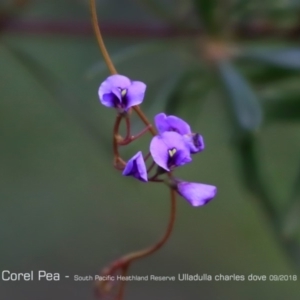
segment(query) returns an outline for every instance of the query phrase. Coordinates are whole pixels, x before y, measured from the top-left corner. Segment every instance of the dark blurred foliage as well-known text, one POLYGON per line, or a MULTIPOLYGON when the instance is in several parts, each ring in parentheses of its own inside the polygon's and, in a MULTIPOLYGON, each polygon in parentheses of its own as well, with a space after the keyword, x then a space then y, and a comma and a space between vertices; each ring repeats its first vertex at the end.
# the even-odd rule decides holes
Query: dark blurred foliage
MULTIPOLYGON (((191 272, 224 273, 299 274, 300 266, 300 124, 300 0, 220 0, 131 0, 123 1, 103 0, 97 2, 101 27, 113 61, 120 72, 148 83, 148 95, 142 107, 149 118, 161 110, 187 119, 197 130, 204 133, 209 154, 203 154, 203 160, 181 172, 187 178, 219 185, 219 196, 211 211, 198 212, 180 206, 183 212, 179 219, 196 228, 191 232, 187 225, 176 234, 171 246, 179 249, 168 248, 153 270, 146 264, 135 272, 158 273, 160 264, 167 256, 169 264, 163 263, 165 273, 191 272), (202 249, 200 258, 196 250, 202 249)), ((102 260, 94 253, 73 268, 73 262, 85 255, 85 246, 79 249, 66 265, 56 263, 64 272, 97 271, 106 260, 145 244, 156 236, 162 227, 153 224, 153 213, 163 220, 168 205, 152 203, 156 196, 162 199, 166 196, 161 190, 154 192, 140 186, 137 195, 133 193, 137 187, 110 171, 111 151, 111 130, 114 114, 107 111, 97 103, 97 88, 108 72, 97 47, 90 23, 88 1, 83 0, 29 1, 7 1, 0 2, 0 39, 1 99, 2 172, 3 183, 1 208, 4 212, 1 231, 5 232, 2 263, 8 268, 14 259, 24 267, 50 267, 55 257, 61 262, 67 257, 60 254, 71 250, 60 244, 74 234, 73 248, 80 242, 93 247, 95 235, 100 239, 96 244, 102 260), (44 255, 48 244, 43 242, 37 255, 27 244, 37 245, 35 239, 44 239, 46 233, 50 235, 51 244, 57 247, 48 254, 47 263, 35 256, 44 255), (47 224, 31 215, 41 214, 43 219, 57 218, 58 208, 61 213, 56 230, 67 231, 57 239, 54 223, 47 229, 47 224), (153 207, 125 226, 121 218, 131 218, 133 211, 146 209, 150 202, 153 207), (80 220, 86 224, 93 219, 95 223, 83 226, 79 236, 72 226, 80 220), (32 231, 40 221, 44 225, 27 240, 18 236, 32 231), (23 230, 12 226, 14 218, 27 224, 23 230), (145 236, 144 231, 151 237, 139 243, 138 236, 145 236), (52 217, 46 214, 50 202, 53 213, 52 217), (54 199, 70 199, 62 204, 54 199), (139 206, 140 198, 145 199, 146 204, 139 206), (25 254, 14 249, 25 247, 25 254), (115 243, 118 250, 110 254, 115 243), (107 226, 108 230, 94 228, 94 224, 100 228, 107 226), (88 217, 81 217, 82 208, 88 217), (29 218, 22 219, 24 210, 29 218), (137 237, 124 238, 132 233, 137 237), (15 206, 21 210, 15 214, 15 206), (105 248, 100 240, 105 239, 105 248)), ((280 299, 288 293, 287 299, 298 299, 300 286, 290 283, 274 288, 275 283, 264 283, 266 287, 236 283, 216 283, 210 286, 201 283, 202 293, 195 283, 192 288, 183 284, 161 290, 161 295, 149 292, 151 286, 145 286, 149 299, 158 298, 186 299, 186 292, 191 299, 256 299, 280 299)), ((37 292, 28 289, 28 298, 16 289, 4 287, 4 299, 40 299, 37 292)), ((69 283, 70 294, 64 291, 65 298, 81 299, 85 294, 75 294, 77 287, 69 283)), ((131 296, 137 300, 144 290, 137 285, 131 296)), ((37 287, 41 293, 54 287, 37 287)), ((27 291, 23 285, 19 291, 27 291)))

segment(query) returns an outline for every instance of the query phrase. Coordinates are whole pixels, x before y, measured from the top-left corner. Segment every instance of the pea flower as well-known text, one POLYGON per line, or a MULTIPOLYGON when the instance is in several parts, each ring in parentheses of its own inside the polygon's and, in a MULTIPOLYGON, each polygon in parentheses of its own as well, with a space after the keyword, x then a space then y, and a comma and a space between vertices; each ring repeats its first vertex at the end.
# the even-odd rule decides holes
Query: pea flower
POLYGON ((176 185, 176 189, 179 194, 188 201, 191 205, 195 207, 204 205, 214 198, 217 192, 217 188, 215 186, 206 184, 190 182, 178 181, 176 185))
POLYGON ((154 117, 155 124, 159 133, 161 134, 164 132, 174 131, 178 133, 183 136, 185 141, 189 148, 191 153, 194 154, 196 153, 204 150, 204 142, 203 138, 200 134, 196 133, 192 133, 191 129, 189 124, 183 120, 177 117, 172 115, 168 116, 167 115, 163 113, 159 113, 154 117))
POLYGON ((183 138, 179 133, 166 131, 161 134, 156 136, 152 138, 150 145, 150 152, 155 163, 162 168, 167 171, 169 171, 175 167, 184 165, 185 164, 191 162, 190 152, 183 138))
POLYGON ((137 81, 131 81, 128 77, 121 75, 110 75, 100 86, 98 92, 99 97, 101 103, 105 106, 109 107, 113 107, 117 109, 121 112, 125 112, 131 107, 140 104, 143 100, 146 88, 146 86, 143 82, 137 81))
POLYGON ((146 182, 148 181, 148 179, 146 167, 144 159, 141 151, 140 151, 136 154, 128 161, 122 174, 125 176, 132 176, 141 181, 146 182))

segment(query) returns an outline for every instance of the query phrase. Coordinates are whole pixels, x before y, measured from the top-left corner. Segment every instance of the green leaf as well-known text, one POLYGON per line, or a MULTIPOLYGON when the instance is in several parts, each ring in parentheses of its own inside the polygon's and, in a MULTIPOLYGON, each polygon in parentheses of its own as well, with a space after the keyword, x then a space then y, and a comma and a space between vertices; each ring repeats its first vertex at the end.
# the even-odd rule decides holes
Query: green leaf
POLYGON ((262 109, 260 104, 254 92, 247 82, 243 77, 235 68, 232 64, 228 61, 223 60, 218 63, 218 68, 221 78, 228 93, 231 101, 231 106, 233 110, 235 118, 238 124, 241 129, 251 131, 257 129, 261 125, 262 121, 262 109))
POLYGON ((282 95, 282 98, 277 99, 270 101, 266 101, 264 105, 265 110, 266 114, 266 118, 269 120, 280 121, 300 121, 300 95, 298 94, 289 94, 291 95, 285 94, 287 95, 282 95))
POLYGON ((195 8, 199 15, 201 20, 204 24, 205 30, 211 33, 215 31, 216 15, 216 9, 218 2, 219 1, 213 0, 193 0, 195 8))
POLYGON ((165 107, 165 111, 168 113, 171 113, 177 110, 176 105, 177 107, 179 103, 178 103, 177 99, 174 98, 174 93, 175 95, 178 90, 179 85, 180 86, 181 82, 184 72, 181 70, 172 73, 165 81, 162 87, 158 90, 157 95, 155 98, 155 103, 163 103, 165 107), (168 109, 166 107, 169 105, 168 102, 171 101, 170 99, 176 100, 173 107, 168 109))
POLYGON ((74 101, 76 96, 71 90, 71 89, 61 84, 60 80, 49 70, 45 66, 41 64, 32 56, 21 49, 11 45, 5 45, 5 47, 14 58, 26 69, 27 69, 31 76, 36 79, 37 82, 47 90, 54 100, 66 113, 72 117, 75 121, 93 140, 97 142, 99 146, 106 149, 109 154, 111 154, 110 141, 101 129, 96 127, 89 119, 89 117, 85 114, 83 109, 73 104, 80 101, 74 101))
POLYGON ((196 105, 201 95, 202 101, 205 97, 205 93, 210 89, 211 83, 210 77, 205 74, 202 69, 198 68, 191 68, 177 74, 169 81, 168 88, 168 92, 165 98, 165 109, 166 113, 171 114, 176 114, 180 111, 182 106, 192 107, 194 113, 196 109, 197 116, 200 114, 196 105))
POLYGON ((239 136, 236 140, 236 146, 238 154, 239 154, 241 170, 241 177, 244 181, 245 186, 250 190, 255 192, 259 184, 258 180, 259 176, 259 165, 256 150, 256 145, 254 136, 250 133, 239 136))
POLYGON ((140 5, 144 7, 146 11, 153 14, 153 15, 175 27, 181 27, 181 28, 186 26, 177 16, 172 13, 174 13, 174 9, 169 9, 169 6, 164 3, 160 0, 141 0, 136 2, 140 5))
POLYGON ((298 70, 300 70, 300 48, 289 48, 285 49, 247 49, 240 55, 243 57, 256 60, 257 61, 283 68, 298 70))
MULTIPOLYGON (((284 222, 282 226, 283 227, 282 231, 284 236, 290 238, 294 238, 296 235, 299 229, 300 225, 300 195, 298 194, 293 200, 293 202, 290 207, 284 219, 284 222)), ((298 183, 300 186, 300 181, 298 183)))
MULTIPOLYGON (((117 66, 127 61, 135 58, 139 55, 143 55, 157 51, 161 51, 163 49, 167 47, 165 43, 157 42, 149 42, 151 43, 147 43, 139 44, 125 48, 123 48, 119 51, 111 55, 111 58, 115 65, 117 66)), ((101 61, 96 63, 92 66, 86 71, 85 76, 88 79, 92 79, 97 75, 107 71, 107 67, 105 62, 102 59, 101 61)))
POLYGON ((284 218, 283 219, 283 233, 285 237, 289 237, 290 238, 295 237, 296 234, 299 229, 300 223, 300 169, 299 167, 298 173, 295 180, 292 193, 291 196, 291 200, 288 205, 287 209, 287 213, 286 213, 284 218))
POLYGON ((189 79, 188 77, 189 77, 186 72, 180 72, 170 79, 169 80, 166 86, 167 88, 167 93, 165 93, 165 112, 168 114, 176 114, 179 112, 182 102, 182 96, 183 90, 186 84, 189 79))
POLYGON ((262 85, 278 83, 284 80, 291 79, 292 79, 298 75, 299 78, 299 72, 289 69, 283 69, 268 65, 267 67, 266 65, 260 66, 253 66, 253 65, 249 67, 251 68, 243 68, 243 73, 248 80, 252 83, 256 85, 262 86, 262 85))
POLYGON ((266 215, 268 216, 275 230, 279 227, 278 221, 278 214, 276 210, 272 200, 266 187, 265 177, 263 176, 257 150, 257 144, 254 133, 248 132, 240 134, 239 132, 235 141, 236 150, 237 156, 235 157, 239 160, 240 174, 240 178, 242 179, 245 186, 249 191, 251 193, 255 195, 266 215))

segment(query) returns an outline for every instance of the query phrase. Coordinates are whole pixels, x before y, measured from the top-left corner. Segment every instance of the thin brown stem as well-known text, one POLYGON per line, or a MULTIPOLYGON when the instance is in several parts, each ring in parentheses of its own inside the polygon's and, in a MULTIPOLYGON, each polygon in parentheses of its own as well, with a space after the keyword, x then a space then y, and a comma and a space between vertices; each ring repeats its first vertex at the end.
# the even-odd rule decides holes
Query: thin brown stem
POLYGON ((118 145, 119 141, 118 141, 120 136, 119 135, 119 129, 122 118, 122 115, 118 115, 116 118, 116 119, 113 131, 113 143, 114 161, 114 165, 118 170, 119 168, 119 164, 120 162, 122 166, 126 166, 126 162, 121 158, 119 154, 119 150, 118 145))
POLYGON ((118 141, 118 145, 123 146, 127 145, 133 141, 139 138, 147 132, 149 131, 152 126, 151 124, 145 128, 140 132, 136 135, 134 136, 129 136, 128 138, 127 134, 125 139, 120 141, 119 143, 118 141))
POLYGON ((166 242, 170 236, 172 232, 174 226, 176 214, 176 192, 172 189, 170 189, 171 195, 171 209, 169 221, 167 229, 165 233, 161 239, 155 244, 154 245, 142 250, 130 253, 122 257, 116 261, 112 263, 112 265, 106 269, 105 270, 104 275, 109 275, 113 274, 118 270, 124 268, 124 266, 128 266, 134 261, 148 256, 159 250, 166 242))
MULTIPOLYGON (((117 300, 121 300, 123 299, 126 283, 125 279, 124 281, 123 279, 120 284, 119 291, 117 296, 117 300)), ((121 274, 122 276, 126 276, 127 275, 128 267, 130 266, 126 265, 123 269, 121 274)))
POLYGON ((154 179, 150 179, 148 180, 149 182, 162 183, 165 181, 162 179, 152 178, 154 179))
MULTIPOLYGON (((176 211, 176 192, 172 189, 170 189, 171 197, 171 208, 170 217, 166 232, 160 240, 155 244, 146 249, 128 254, 117 260, 110 266, 104 270, 103 274, 107 274, 110 275, 121 269, 123 274, 126 274, 130 264, 134 261, 148 256, 159 250, 167 241, 171 234, 174 226, 176 211)), ((97 17, 95 0, 90 0, 90 4, 93 26, 100 49, 104 59, 111 74, 118 74, 113 64, 107 51, 100 31, 97 17)), ((113 131, 113 140, 114 162, 115 167, 120 168, 124 167, 127 163, 119 156, 119 146, 122 138, 119 134, 119 128, 123 116, 119 114, 116 119, 113 131), (120 163, 123 166, 119 166, 120 163)), ((139 107, 134 105, 133 109, 146 126, 145 132, 148 131, 154 136, 158 133, 157 132, 139 107)), ((118 293, 117 299, 122 300, 123 298, 125 286, 125 282, 122 282, 118 293)), ((131 139, 130 134, 130 123, 128 118, 126 118, 126 124, 127 132, 125 140, 127 139, 131 139)), ((110 282, 103 282, 101 286, 110 289, 110 282)), ((171 178, 171 172, 167 174, 171 178)), ((156 181, 161 181, 157 179, 156 181)))
POLYGON ((154 161, 153 161, 147 170, 147 173, 151 173, 150 172, 156 164, 154 161))
POLYGON ((166 242, 170 236, 172 232, 174 226, 176 214, 176 194, 175 190, 171 189, 170 188, 171 198, 171 208, 170 217, 167 229, 165 233, 161 239, 154 245, 144 250, 139 251, 129 254, 123 258, 128 262, 129 263, 130 263, 138 259, 140 259, 148 256, 159 250, 166 242))
POLYGON ((142 111, 139 106, 134 106, 133 109, 137 114, 143 122, 145 125, 150 127, 149 130, 152 135, 155 136, 157 133, 155 129, 152 125, 148 120, 144 113, 142 111))
POLYGON ((126 140, 130 139, 131 135, 130 120, 129 116, 126 116, 125 120, 126 124, 126 135, 125 140, 126 140))
POLYGON ((93 27, 97 40, 98 44, 106 64, 111 74, 117 74, 117 72, 112 62, 108 53, 102 37, 98 21, 97 13, 96 9, 96 5, 95 0, 90 0, 90 8, 92 19, 92 23, 93 27))
MULTIPOLYGON (((95 0, 90 0, 90 6, 92 18, 92 22, 96 37, 99 47, 104 59, 107 66, 111 74, 117 74, 117 71, 112 62, 105 46, 101 33, 99 26, 98 18, 97 16, 96 5, 95 0)), ((150 123, 145 115, 138 106, 134 106, 133 109, 137 114, 146 126, 151 126, 149 130, 153 136, 156 135, 156 130, 153 128, 151 123, 150 123)))
POLYGON ((145 162, 151 157, 151 153, 149 152, 148 151, 147 155, 144 156, 144 160, 145 162))

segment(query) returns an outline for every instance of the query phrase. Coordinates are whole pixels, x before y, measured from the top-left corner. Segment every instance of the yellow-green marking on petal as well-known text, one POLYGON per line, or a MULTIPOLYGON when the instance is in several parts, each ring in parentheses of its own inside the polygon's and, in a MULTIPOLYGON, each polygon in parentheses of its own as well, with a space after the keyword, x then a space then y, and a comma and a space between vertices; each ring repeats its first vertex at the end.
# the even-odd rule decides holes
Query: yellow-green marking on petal
POLYGON ((174 147, 173 149, 168 150, 169 156, 172 157, 174 156, 177 151, 174 147))
POLYGON ((128 90, 125 89, 121 90, 121 94, 123 98, 126 94, 128 92, 126 91, 128 90))

